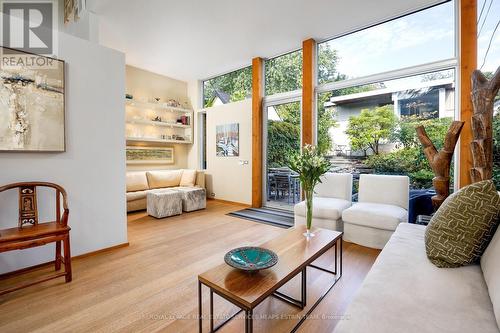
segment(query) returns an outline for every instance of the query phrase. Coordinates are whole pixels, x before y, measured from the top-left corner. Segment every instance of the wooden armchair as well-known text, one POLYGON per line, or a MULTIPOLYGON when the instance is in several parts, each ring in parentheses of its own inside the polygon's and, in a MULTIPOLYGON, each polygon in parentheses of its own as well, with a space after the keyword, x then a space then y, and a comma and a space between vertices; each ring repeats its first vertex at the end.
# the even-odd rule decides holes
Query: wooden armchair
POLYGON ((70 246, 68 219, 69 211, 67 203, 67 195, 65 190, 60 186, 56 184, 44 182, 21 182, 7 185, 0 187, 0 193, 9 190, 18 189, 19 197, 19 210, 18 227, 0 230, 0 253, 8 251, 25 249, 44 245, 50 243, 55 242, 55 259, 54 263, 56 273, 39 279, 6 289, 0 291, 0 295, 5 294, 26 287, 60 277, 65 276, 66 283, 72 281, 70 246), (38 219, 37 198, 37 187, 45 187, 55 189, 56 205, 55 221, 39 223, 38 219), (64 248, 64 256, 61 255, 61 249, 62 241, 64 248), (61 195, 62 197, 63 213, 61 218, 61 195), (64 264, 64 272, 59 272, 61 268, 61 264, 64 264))

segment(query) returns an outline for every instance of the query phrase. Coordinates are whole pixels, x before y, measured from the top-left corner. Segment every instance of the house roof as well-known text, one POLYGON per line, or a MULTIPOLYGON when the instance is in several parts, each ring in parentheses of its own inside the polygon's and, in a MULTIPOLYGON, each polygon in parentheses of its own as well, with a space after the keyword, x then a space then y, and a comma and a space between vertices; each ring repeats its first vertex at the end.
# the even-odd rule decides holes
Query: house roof
POLYGON ((223 91, 219 89, 216 89, 215 92, 215 96, 218 97, 223 104, 226 104, 230 102, 230 95, 223 91))
POLYGON ((385 97, 389 98, 392 94, 397 93, 401 93, 407 96, 402 98, 408 98, 408 91, 416 91, 418 90, 420 94, 427 92, 433 89, 441 87, 452 88, 454 84, 453 78, 448 78, 444 79, 416 83, 408 85, 403 89, 397 86, 379 89, 363 92, 351 94, 340 96, 335 96, 330 98, 329 102, 325 103, 325 107, 329 107, 342 104, 351 103, 357 101, 361 101, 366 99, 370 99, 376 97, 385 97), (427 88, 428 91, 422 91, 427 88))

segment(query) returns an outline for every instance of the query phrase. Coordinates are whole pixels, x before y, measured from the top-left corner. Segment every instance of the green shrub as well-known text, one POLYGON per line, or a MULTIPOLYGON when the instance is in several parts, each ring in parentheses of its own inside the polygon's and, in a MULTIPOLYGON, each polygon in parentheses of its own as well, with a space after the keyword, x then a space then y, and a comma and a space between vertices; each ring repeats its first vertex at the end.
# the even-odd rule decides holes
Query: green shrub
POLYGON ((288 123, 290 122, 276 121, 268 121, 268 136, 267 153, 268 167, 272 168, 279 167, 284 167, 289 165, 289 158, 300 151, 300 129, 299 125, 288 123))
POLYGON ((411 187, 419 189, 432 187, 432 179, 434 176, 432 171, 428 163, 420 152, 420 148, 404 148, 383 154, 369 156, 365 162, 367 166, 374 169, 374 172, 378 174, 384 174, 407 175, 410 177, 411 187))

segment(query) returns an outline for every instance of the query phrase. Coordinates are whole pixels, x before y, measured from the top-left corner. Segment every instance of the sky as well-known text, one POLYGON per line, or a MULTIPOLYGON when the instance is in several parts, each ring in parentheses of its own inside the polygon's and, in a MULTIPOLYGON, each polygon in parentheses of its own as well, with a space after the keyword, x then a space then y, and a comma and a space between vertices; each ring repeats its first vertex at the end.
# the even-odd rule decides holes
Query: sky
MULTIPOLYGON (((487 47, 495 27, 500 19, 500 0, 478 0, 478 17, 480 14, 483 4, 485 4, 482 17, 478 25, 478 33, 484 21, 484 25, 478 38, 478 67, 481 67, 487 47), (487 16, 485 15, 491 2, 491 7, 487 16), (486 22, 484 19, 486 16, 486 22)), ((491 44, 491 47, 482 70, 494 72, 500 65, 500 26, 496 32, 491 44)))
MULTIPOLYGON (((337 50, 340 59, 337 68, 338 72, 353 78, 445 59, 453 58, 455 54, 454 21, 454 2, 449 2, 368 29, 326 42, 330 48, 337 50)), ((478 0, 478 16, 484 2, 486 2, 482 17, 479 26, 486 20, 478 40, 478 62, 480 67, 490 39, 496 24, 500 18, 500 0, 478 0), (491 2, 491 9, 486 17, 486 12, 491 2)), ((500 27, 494 39, 482 71, 494 71, 500 64, 500 27)))

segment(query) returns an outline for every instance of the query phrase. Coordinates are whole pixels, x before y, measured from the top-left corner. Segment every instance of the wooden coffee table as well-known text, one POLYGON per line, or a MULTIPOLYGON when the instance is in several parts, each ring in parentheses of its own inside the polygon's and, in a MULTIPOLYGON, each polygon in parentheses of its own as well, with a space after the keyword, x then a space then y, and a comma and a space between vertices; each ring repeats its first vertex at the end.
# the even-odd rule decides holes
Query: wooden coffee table
POLYGON ((269 296, 273 296, 301 309, 306 306, 306 288, 307 280, 306 276, 307 266, 316 269, 335 275, 334 282, 299 321, 291 332, 295 332, 298 328, 333 287, 342 275, 342 237, 343 233, 320 228, 312 229, 316 236, 308 240, 303 235, 306 226, 300 226, 289 230, 278 237, 259 246, 275 251, 279 258, 278 263, 271 268, 254 273, 248 273, 233 268, 224 263, 198 276, 199 328, 199 332, 202 333, 202 284, 210 288, 210 332, 215 332, 241 312, 245 311, 245 332, 249 333, 253 332, 253 309, 269 296), (241 310, 214 328, 213 299, 214 293, 225 299, 240 308, 241 310), (297 300, 278 291, 278 289, 299 274, 301 272, 301 299, 297 300), (331 248, 334 248, 334 267, 333 271, 313 265, 312 263, 331 248))

